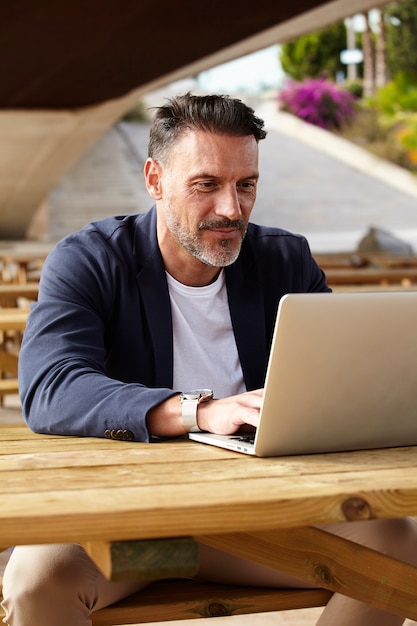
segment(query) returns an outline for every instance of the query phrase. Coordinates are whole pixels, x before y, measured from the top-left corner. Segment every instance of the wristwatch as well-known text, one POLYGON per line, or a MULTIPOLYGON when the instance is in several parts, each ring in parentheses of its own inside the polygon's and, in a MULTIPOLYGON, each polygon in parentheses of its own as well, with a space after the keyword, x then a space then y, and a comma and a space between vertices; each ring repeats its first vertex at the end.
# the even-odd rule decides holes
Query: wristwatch
POLYGON ((196 389, 191 391, 183 392, 180 394, 180 398, 182 405, 182 414, 183 424, 186 432, 197 432, 200 430, 197 424, 197 407, 200 402, 205 402, 213 398, 213 391, 210 389, 196 389))

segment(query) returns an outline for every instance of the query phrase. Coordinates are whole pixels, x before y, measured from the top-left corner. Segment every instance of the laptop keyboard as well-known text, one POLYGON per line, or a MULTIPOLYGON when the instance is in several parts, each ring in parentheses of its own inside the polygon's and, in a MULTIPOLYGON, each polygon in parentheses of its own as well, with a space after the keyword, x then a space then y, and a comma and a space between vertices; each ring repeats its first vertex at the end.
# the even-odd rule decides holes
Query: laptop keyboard
POLYGON ((231 436, 231 439, 235 441, 241 442, 254 445, 255 433, 247 433, 249 434, 244 434, 233 436, 231 436))

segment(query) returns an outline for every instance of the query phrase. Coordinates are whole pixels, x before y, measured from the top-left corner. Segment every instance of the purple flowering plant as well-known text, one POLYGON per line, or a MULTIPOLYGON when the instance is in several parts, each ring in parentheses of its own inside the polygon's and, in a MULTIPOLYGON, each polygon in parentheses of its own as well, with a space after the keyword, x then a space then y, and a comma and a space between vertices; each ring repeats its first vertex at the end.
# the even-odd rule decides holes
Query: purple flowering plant
POLYGON ((352 120, 355 114, 355 96, 350 92, 340 88, 334 83, 323 78, 317 79, 306 79, 302 82, 289 81, 280 93, 278 99, 281 108, 310 123, 325 129, 339 129, 346 123, 352 120))

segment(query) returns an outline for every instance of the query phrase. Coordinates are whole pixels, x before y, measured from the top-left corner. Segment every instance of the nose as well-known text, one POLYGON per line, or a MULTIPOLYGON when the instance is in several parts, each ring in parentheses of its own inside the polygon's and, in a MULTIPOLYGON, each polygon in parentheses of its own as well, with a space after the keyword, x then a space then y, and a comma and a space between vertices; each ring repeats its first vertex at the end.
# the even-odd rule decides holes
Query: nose
POLYGON ((224 189, 222 194, 218 197, 215 211, 217 215, 232 220, 240 219, 242 217, 242 213, 239 196, 236 188, 234 187, 228 187, 224 189))

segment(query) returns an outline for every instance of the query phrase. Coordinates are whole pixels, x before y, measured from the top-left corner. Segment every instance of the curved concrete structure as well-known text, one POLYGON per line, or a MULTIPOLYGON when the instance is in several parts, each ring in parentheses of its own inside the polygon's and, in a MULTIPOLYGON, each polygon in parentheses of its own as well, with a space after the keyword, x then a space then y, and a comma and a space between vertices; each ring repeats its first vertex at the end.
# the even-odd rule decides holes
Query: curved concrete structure
POLYGON ((0 56, 2 60, 0 71, 0 239, 22 239, 40 204, 62 175, 73 165, 89 146, 146 93, 180 78, 189 77, 213 66, 274 44, 283 42, 374 6, 374 0, 295 0, 291 2, 260 0, 255 5, 247 0, 213 0, 205 10, 190 0, 161 0, 157 3, 146 0, 72 0, 68 2, 22 0, 3 4, 0 8, 0 56))

